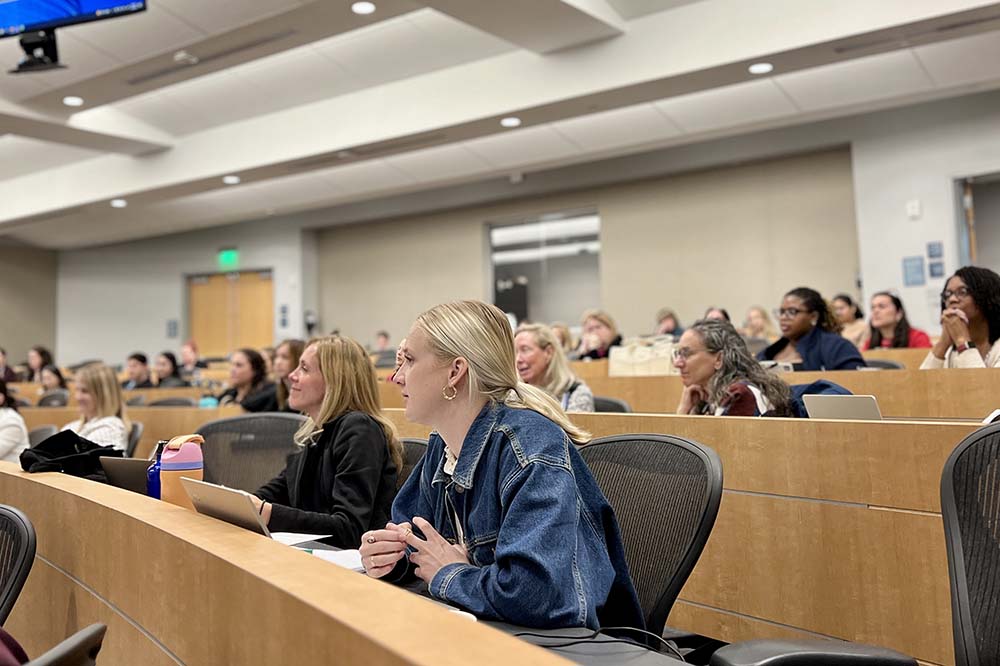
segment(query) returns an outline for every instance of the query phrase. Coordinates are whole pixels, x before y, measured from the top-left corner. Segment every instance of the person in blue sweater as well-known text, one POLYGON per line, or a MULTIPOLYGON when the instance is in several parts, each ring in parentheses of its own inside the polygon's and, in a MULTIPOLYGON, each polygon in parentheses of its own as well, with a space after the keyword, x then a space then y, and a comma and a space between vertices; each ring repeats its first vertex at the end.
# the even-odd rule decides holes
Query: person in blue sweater
POLYGON ((867 366, 858 348, 839 334, 840 327, 826 302, 817 291, 806 287, 800 287, 787 292, 777 313, 782 337, 758 354, 758 359, 791 363, 796 370, 812 371, 831 370, 851 370, 867 366))

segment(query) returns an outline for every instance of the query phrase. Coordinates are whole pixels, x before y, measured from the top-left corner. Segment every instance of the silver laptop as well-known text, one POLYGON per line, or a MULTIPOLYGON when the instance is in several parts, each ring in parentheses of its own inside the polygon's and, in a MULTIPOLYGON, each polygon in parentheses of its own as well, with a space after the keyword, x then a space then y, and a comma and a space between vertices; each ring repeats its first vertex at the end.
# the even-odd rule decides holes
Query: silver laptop
POLYGON ((875 397, 871 395, 828 395, 820 394, 810 395, 803 395, 804 404, 809 417, 819 419, 879 420, 883 420, 875 397))
POLYGON ((188 478, 182 477, 181 482, 198 512, 268 537, 271 535, 256 509, 249 493, 242 490, 234 489, 188 478))
POLYGON ((151 463, 148 459, 136 458, 100 457, 99 460, 105 472, 109 484, 121 488, 145 495, 147 494, 147 470, 151 463))

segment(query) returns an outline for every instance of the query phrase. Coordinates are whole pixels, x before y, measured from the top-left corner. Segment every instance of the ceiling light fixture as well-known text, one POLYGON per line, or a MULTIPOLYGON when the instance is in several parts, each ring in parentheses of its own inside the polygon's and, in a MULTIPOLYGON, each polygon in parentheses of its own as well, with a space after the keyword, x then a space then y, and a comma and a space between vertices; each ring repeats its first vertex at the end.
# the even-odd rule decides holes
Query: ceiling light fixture
POLYGON ((64 105, 71 107, 80 107, 84 105, 84 99, 78 96, 66 96, 62 100, 64 105))
POLYGON ((762 75, 770 73, 773 71, 774 67, 771 63, 765 62, 752 63, 748 68, 749 73, 755 75, 762 75))
POLYGON ((507 128, 514 128, 519 127, 522 123, 521 119, 517 117, 512 116, 508 117, 505 117, 500 120, 500 126, 507 128))
POLYGON ((227 185, 237 185, 241 183, 241 178, 237 175, 227 175, 222 178, 223 183, 227 185))
POLYGON ((119 209, 125 208, 128 204, 126 200, 121 198, 111 199, 110 203, 111 207, 119 209))
POLYGON ((351 9, 355 14, 362 15, 368 15, 374 13, 376 10, 376 5, 372 2, 362 1, 352 3, 351 9))

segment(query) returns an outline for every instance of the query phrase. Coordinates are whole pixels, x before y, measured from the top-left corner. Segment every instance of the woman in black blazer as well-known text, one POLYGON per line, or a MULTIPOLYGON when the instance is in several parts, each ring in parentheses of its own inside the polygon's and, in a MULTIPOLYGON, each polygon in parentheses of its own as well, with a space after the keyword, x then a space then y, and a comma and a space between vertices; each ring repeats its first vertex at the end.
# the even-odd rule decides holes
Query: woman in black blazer
POLYGON ((256 492, 255 503, 269 530, 333 535, 328 541, 338 547, 354 549, 365 531, 382 528, 390 518, 391 504, 395 494, 398 470, 402 467, 402 446, 391 423, 381 415, 376 375, 368 355, 358 343, 347 338, 330 337, 312 341, 303 352, 298 366, 289 377, 289 405, 309 417, 295 437, 301 450, 291 455, 284 470, 256 492))

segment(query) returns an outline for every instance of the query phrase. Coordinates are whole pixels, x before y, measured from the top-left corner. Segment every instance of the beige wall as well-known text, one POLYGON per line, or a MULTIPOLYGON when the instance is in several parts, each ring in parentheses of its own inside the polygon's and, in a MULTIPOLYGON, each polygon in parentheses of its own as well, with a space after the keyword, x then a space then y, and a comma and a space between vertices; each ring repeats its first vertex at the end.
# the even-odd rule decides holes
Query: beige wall
POLYGON ((396 341, 420 311, 436 303, 457 298, 491 298, 485 225, 564 210, 596 207, 602 219, 601 306, 610 312, 627 335, 650 332, 657 308, 670 304, 687 323, 701 315, 707 305, 725 306, 738 321, 749 306, 758 303, 773 309, 785 291, 800 285, 813 286, 829 297, 836 291, 855 293, 858 257, 849 149, 842 149, 565 194, 423 216, 325 229, 319 236, 320 291, 322 324, 368 343, 378 328, 387 328, 396 341))
POLYGON ((0 344, 8 353, 8 361, 13 364, 25 360, 28 349, 35 344, 46 346, 56 354, 56 361, 60 362, 57 349, 53 349, 56 336, 55 326, 56 308, 57 258, 56 252, 24 247, 0 245, 0 344))

